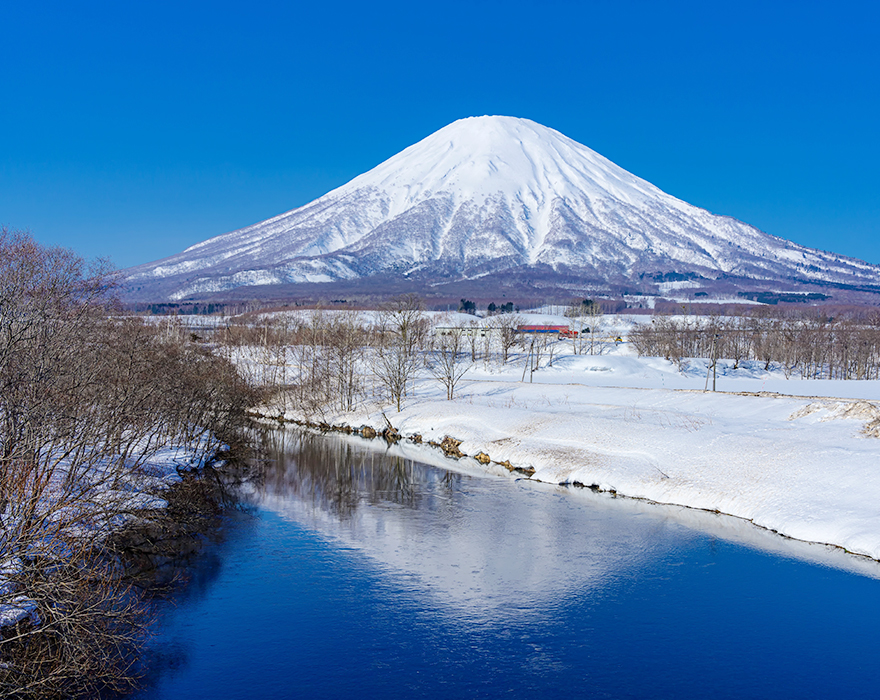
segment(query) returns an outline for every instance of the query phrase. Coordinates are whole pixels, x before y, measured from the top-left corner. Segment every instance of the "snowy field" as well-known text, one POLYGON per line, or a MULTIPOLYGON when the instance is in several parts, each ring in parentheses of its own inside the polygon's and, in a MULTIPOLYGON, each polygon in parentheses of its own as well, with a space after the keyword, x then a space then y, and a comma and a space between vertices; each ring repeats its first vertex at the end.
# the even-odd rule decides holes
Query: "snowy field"
MULTIPOLYGON (((505 367, 477 361, 456 389, 454 401, 446 401, 445 388, 427 372, 418 378, 400 413, 390 403, 368 405, 349 413, 330 413, 321 417, 326 423, 384 428, 386 418, 405 436, 420 434, 424 441, 440 441, 447 435, 461 441, 460 450, 470 456, 486 452, 492 461, 536 469, 532 479, 550 483, 578 483, 630 497, 726 513, 795 539, 841 546, 850 552, 880 558, 880 382, 787 379, 780 370, 765 371, 761 363, 745 363, 733 371, 732 362, 718 361, 716 392, 706 391, 708 360, 688 360, 681 369, 661 358, 639 358, 626 342, 611 343, 602 355, 573 355, 570 342, 560 342, 551 368, 545 366, 523 381, 525 354, 513 355, 505 367)), ((605 331, 617 324, 622 338, 636 318, 606 319, 605 331)), ((482 467, 469 457, 458 464, 506 474, 496 463, 482 467)), ((567 319, 530 314, 527 323, 558 323, 567 319)), ((304 418, 288 410, 287 419, 304 418)), ((457 314, 442 322, 455 324, 457 314)))

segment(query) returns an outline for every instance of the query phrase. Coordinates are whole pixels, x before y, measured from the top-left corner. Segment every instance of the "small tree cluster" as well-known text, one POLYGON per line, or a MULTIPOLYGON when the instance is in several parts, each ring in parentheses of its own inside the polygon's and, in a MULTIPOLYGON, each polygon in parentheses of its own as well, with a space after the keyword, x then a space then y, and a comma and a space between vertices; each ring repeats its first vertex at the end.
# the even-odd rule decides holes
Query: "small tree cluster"
POLYGON ((498 306, 492 301, 487 307, 487 311, 489 315, 502 314, 509 314, 514 313, 515 309, 513 302, 507 302, 498 306))

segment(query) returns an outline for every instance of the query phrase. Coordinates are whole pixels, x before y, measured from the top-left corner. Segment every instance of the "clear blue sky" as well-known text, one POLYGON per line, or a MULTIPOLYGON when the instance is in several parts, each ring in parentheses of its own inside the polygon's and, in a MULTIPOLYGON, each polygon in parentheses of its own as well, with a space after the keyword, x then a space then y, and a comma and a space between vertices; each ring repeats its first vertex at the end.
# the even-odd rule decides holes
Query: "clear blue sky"
POLYGON ((83 2, 5 2, 0 9, 0 224, 29 229, 40 242, 71 247, 87 257, 108 256, 120 268, 164 257, 206 238, 256 222, 301 205, 343 183, 455 119, 484 113, 527 117, 565 133, 677 197, 798 242, 880 263, 880 10, 872 2, 648 2, 596 0, 287 3, 83 2))

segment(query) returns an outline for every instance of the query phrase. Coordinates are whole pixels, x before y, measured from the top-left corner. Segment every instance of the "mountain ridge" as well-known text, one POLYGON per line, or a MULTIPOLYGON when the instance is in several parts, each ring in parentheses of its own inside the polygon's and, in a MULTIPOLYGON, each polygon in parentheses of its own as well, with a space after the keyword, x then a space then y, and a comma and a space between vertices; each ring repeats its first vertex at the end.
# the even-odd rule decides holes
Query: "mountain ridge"
POLYGON ((606 287, 609 293, 622 286, 640 284, 650 291, 644 276, 670 272, 696 274, 710 285, 722 278, 736 287, 773 284, 789 288, 812 284, 862 286, 880 285, 880 268, 856 259, 807 248, 763 232, 731 217, 716 215, 674 197, 559 132, 524 118, 490 116, 459 119, 310 203, 248 227, 200 242, 171 257, 127 270, 129 298, 182 299, 221 295, 241 286, 351 283, 365 278, 408 280, 414 288, 428 288, 485 277, 504 277, 486 282, 499 284, 540 277, 539 287, 552 288, 554 274, 583 280, 585 288, 606 287))

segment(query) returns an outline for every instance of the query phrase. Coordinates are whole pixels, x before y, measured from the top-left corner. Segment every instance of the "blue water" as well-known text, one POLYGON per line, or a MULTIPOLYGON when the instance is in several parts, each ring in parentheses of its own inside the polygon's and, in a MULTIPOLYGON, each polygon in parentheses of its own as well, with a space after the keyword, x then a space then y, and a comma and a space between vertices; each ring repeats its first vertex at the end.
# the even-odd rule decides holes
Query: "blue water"
POLYGON ((510 479, 458 474, 360 448, 352 440, 275 434, 278 451, 264 485, 252 497, 256 511, 229 519, 225 541, 208 552, 180 604, 164 614, 154 650, 154 673, 142 698, 474 698, 575 696, 589 698, 874 698, 880 694, 880 667, 876 655, 880 615, 880 568, 826 548, 792 543, 731 519, 510 479))

